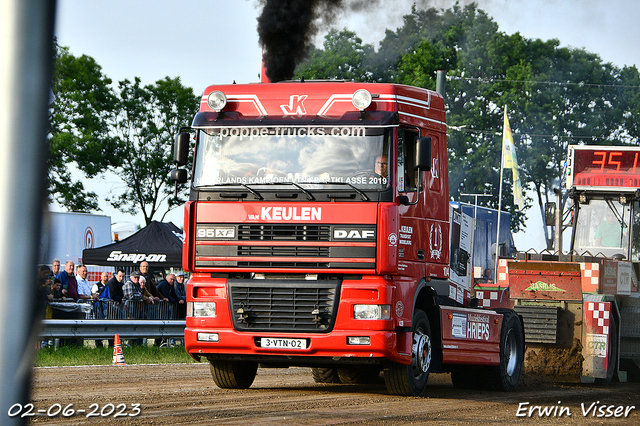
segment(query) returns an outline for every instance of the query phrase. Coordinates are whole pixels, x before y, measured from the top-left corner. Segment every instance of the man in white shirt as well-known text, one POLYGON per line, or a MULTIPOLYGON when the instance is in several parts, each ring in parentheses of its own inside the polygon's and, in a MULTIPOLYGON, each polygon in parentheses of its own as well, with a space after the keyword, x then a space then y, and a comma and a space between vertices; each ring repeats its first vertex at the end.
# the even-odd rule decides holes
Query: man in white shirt
POLYGON ((91 291, 91 284, 87 281, 88 271, 85 265, 79 265, 76 272, 77 276, 76 280, 77 284, 78 298, 81 299, 90 299, 94 298, 91 291))

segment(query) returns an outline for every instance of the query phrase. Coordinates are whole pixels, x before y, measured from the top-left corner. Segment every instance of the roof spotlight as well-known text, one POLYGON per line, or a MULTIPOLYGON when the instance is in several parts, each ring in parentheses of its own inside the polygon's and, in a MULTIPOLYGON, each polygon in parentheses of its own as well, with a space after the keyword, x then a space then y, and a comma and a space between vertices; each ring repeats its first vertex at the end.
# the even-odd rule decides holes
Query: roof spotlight
POLYGON ((226 106, 227 99, 224 93, 220 91, 213 91, 208 95, 207 99, 207 103, 212 110, 219 112, 226 106))
POLYGON ((355 108, 361 111, 366 110, 370 105, 372 101, 372 96, 366 89, 360 89, 353 93, 352 102, 355 108))

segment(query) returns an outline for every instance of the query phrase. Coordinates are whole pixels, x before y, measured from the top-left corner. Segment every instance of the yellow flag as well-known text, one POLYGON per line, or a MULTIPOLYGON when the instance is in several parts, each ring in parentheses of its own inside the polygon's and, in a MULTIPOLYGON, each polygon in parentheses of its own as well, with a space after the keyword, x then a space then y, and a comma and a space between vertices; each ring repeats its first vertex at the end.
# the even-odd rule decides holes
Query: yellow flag
POLYGON ((511 168, 513 176, 513 190, 514 202, 521 210, 524 206, 524 199, 520 180, 518 170, 517 158, 515 148, 511 131, 507 116, 507 109, 505 105, 504 116, 502 152, 504 168, 511 168))

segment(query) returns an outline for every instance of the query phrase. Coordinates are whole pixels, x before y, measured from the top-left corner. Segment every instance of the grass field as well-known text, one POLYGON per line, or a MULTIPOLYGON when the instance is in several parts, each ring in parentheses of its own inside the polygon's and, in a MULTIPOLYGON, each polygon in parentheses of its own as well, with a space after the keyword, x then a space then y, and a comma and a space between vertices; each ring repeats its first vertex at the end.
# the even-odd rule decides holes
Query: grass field
MULTIPOLYGON (((56 349, 51 347, 41 349, 37 351, 34 365, 38 367, 61 366, 102 365, 108 365, 112 364, 114 351, 113 347, 96 348, 92 346, 85 344, 85 346, 62 346, 56 349)), ((185 351, 184 346, 180 345, 171 347, 141 346, 136 345, 130 346, 126 344, 122 346, 125 364, 160 364, 183 363, 191 363, 195 362, 185 351)))

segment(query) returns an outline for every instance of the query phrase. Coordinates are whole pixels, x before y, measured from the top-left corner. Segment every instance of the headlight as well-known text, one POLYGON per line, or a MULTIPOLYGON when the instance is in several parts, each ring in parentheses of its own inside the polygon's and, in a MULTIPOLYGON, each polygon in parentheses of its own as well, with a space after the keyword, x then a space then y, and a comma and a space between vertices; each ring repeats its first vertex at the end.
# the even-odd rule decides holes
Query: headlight
POLYGON ((191 302, 187 304, 187 315, 194 317, 216 317, 216 306, 215 302, 191 302), (191 313, 191 315, 188 314, 191 313))
POLYGON ((354 312, 353 310, 354 319, 363 320, 386 320, 390 319, 390 305, 354 305, 354 312))
POLYGON ((369 107, 372 101, 372 96, 367 90, 363 89, 358 89, 352 96, 352 102, 355 108, 362 111, 369 107))
POLYGON ((207 99, 207 103, 212 110, 219 112, 226 106, 227 100, 226 96, 223 92, 219 91, 213 91, 208 95, 207 99))
POLYGON ((197 341, 213 342, 217 342, 219 341, 219 337, 218 333, 209 333, 199 332, 201 333, 197 333, 197 341))

